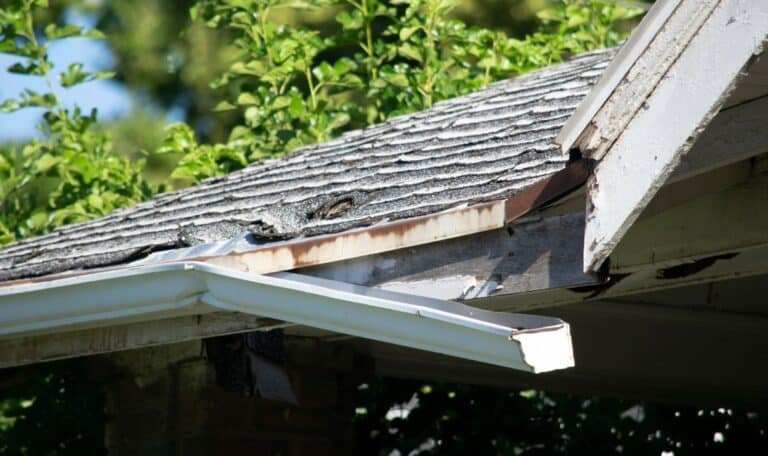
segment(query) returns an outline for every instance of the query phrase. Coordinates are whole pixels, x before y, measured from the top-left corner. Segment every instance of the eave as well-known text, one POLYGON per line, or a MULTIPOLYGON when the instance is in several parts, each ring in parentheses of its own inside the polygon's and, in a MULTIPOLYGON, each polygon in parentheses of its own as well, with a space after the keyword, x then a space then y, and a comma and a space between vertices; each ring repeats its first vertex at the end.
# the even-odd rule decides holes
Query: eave
MULTIPOLYGON (((750 65, 761 52, 768 33, 768 8, 765 2, 757 0, 668 0, 656 4, 635 35, 608 68, 592 93, 578 109, 557 138, 564 150, 578 149, 584 156, 596 161, 595 170, 588 183, 586 225, 584 245, 584 271, 595 271, 603 265, 640 214, 679 166, 709 123, 727 103, 734 89, 745 77, 750 65)), ((709 166, 721 166, 730 159, 724 158, 718 162, 710 161, 709 166)), ((751 101, 745 98, 739 104, 751 101)))
MULTIPOLYGON (((43 283, 11 286, 0 290, 0 342, 93 329, 124 328, 128 325, 224 312, 232 312, 311 326, 322 329, 515 369, 536 373, 571 367, 574 363, 568 324, 557 318, 490 312, 451 302, 374 289, 295 274, 284 273, 277 276, 253 275, 202 263, 184 262, 97 273, 81 277, 64 278, 43 283)), ((3 351, 3 366, 11 365, 17 353, 3 351)))

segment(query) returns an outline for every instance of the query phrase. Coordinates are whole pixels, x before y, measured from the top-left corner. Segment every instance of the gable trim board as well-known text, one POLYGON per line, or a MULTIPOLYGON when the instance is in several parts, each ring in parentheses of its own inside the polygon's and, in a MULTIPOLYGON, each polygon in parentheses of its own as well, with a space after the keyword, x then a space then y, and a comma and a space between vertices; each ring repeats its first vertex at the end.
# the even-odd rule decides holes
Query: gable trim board
MULTIPOLYGON (((235 312, 310 326, 341 333, 535 373, 567 368, 574 365, 569 325, 556 318, 485 311, 451 302, 374 289, 285 272, 271 277, 243 273, 202 263, 182 262, 120 271, 105 272, 83 277, 9 287, 0 291, 0 340, 28 337, 32 335, 59 334, 71 331, 221 312, 235 312)), ((13 357, 15 353, 3 353, 0 357, 13 357)), ((8 364, 12 361, 4 359, 0 364, 8 364)))
POLYGON ((641 22, 622 46, 597 83, 566 122, 556 137, 555 142, 561 146, 562 152, 566 154, 574 148, 579 138, 591 123, 593 118, 625 77, 633 65, 679 5, 681 0, 659 0, 652 5, 641 22))
POLYGON ((574 144, 562 144, 563 148, 578 147, 587 156, 600 160, 588 182, 586 225, 584 244, 584 271, 595 271, 601 266, 624 235, 721 107, 744 69, 753 57, 761 52, 768 32, 768 3, 762 0, 721 0, 717 2, 688 1, 682 1, 624 78, 617 85, 574 144), (692 33, 691 24, 703 18, 701 25, 692 33), (647 78, 659 80, 657 84, 647 84, 647 78), (705 9, 715 5, 711 12, 705 9))

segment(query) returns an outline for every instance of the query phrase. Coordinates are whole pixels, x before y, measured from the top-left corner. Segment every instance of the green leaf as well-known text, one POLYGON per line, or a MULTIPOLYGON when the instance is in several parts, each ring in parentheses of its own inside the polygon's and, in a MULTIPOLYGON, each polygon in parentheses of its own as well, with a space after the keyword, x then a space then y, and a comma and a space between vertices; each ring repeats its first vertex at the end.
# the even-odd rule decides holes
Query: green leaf
POLYGON ((48 216, 45 211, 40 209, 35 212, 27 219, 26 223, 27 227, 34 231, 40 231, 44 229, 48 222, 48 216))
POLYGON ((40 94, 29 89, 25 89, 21 95, 20 107, 38 107, 51 108, 55 106, 57 102, 55 95, 51 93, 40 94))
POLYGON ((336 129, 348 124, 351 118, 347 113, 342 112, 335 115, 329 123, 327 128, 330 130, 336 129))
POLYGON ((97 29, 93 28, 86 32, 81 35, 81 36, 94 39, 106 39, 106 37, 103 32, 97 29))
POLYGON ((312 74, 320 81, 328 81, 334 79, 334 70, 332 66, 327 62, 323 61, 319 65, 312 69, 312 74))
POLYGON ((402 56, 416 61, 420 63, 424 63, 423 62, 422 52, 414 46, 407 43, 402 45, 398 49, 398 53, 402 56))
POLYGON ((289 107, 289 115, 294 118, 298 118, 303 113, 305 109, 305 105, 303 100, 299 95, 294 95, 291 99, 289 107))
POLYGON ((37 160, 36 165, 37 171, 41 173, 45 173, 46 172, 55 166, 60 162, 60 159, 55 157, 50 154, 44 154, 37 160))
POLYGON ((213 109, 213 111, 218 112, 227 111, 236 109, 236 106, 225 100, 224 100, 218 103, 213 109))
POLYGON ((349 72, 354 70, 357 66, 352 60, 346 57, 342 57, 336 61, 333 65, 333 71, 335 74, 336 78, 338 78, 349 72))
POLYGON ((0 104, 0 111, 5 112, 12 112, 19 109, 23 107, 18 100, 14 99, 5 99, 0 104))
POLYGON ((93 193, 87 197, 88 204, 92 207, 100 211, 102 211, 104 206, 104 202, 100 195, 93 193))
POLYGON ((261 76, 265 74, 267 70, 263 62, 257 60, 253 60, 246 63, 241 62, 237 62, 230 67, 230 71, 236 74, 244 74, 248 75, 261 76))
POLYGON ((392 73, 385 76, 384 75, 384 79, 389 83, 399 87, 408 87, 409 83, 408 79, 404 74, 400 73, 392 73))
POLYGON ((67 71, 63 72, 59 74, 59 80, 60 84, 64 87, 70 87, 92 79, 93 78, 89 78, 90 74, 83 71, 82 72, 83 64, 79 63, 73 63, 68 66, 67 71))
POLYGON ((399 37, 401 41, 406 41, 416 32, 421 28, 418 26, 411 26, 409 27, 403 27, 399 32, 399 37))
POLYGON ((356 30, 362 28, 364 22, 362 14, 357 10, 350 12, 343 9, 336 17, 337 22, 342 25, 342 30, 356 30))
POLYGON ((165 130, 166 135, 162 142, 161 147, 156 151, 161 154, 168 153, 176 153, 180 152, 187 153, 196 148, 197 144, 192 130, 188 125, 181 123, 168 125, 165 130))
POLYGON ((254 124, 259 118, 259 115, 261 112, 260 108, 252 106, 245 110, 244 115, 246 122, 250 125, 254 124))
POLYGON ((52 23, 46 26, 44 30, 45 35, 48 40, 53 40, 75 36, 80 36, 81 31, 80 27, 72 24, 68 24, 63 26, 58 26, 52 23))
POLYGON ((90 80, 106 79, 110 79, 114 77, 115 76, 115 72, 109 71, 97 71, 90 76, 92 76, 90 80))
POLYGON ((242 92, 237 98, 236 104, 243 106, 254 105, 260 105, 262 101, 251 93, 247 92, 242 92))
POLYGON ((17 62, 7 67, 7 71, 11 73, 29 75, 43 75, 44 73, 43 69, 35 60, 29 60, 25 66, 22 62, 17 62))
POLYGON ((279 96, 274 99, 272 103, 272 107, 275 109, 281 109, 285 108, 289 106, 292 100, 291 97, 287 96, 279 96))

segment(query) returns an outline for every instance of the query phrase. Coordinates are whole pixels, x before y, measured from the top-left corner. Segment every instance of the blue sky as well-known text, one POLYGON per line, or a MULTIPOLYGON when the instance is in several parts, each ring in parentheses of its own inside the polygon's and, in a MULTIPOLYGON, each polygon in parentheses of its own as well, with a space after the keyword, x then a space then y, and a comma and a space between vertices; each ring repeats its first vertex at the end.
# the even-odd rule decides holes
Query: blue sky
MULTIPOLYGON (((131 107, 131 96, 122 84, 109 80, 100 80, 78 85, 64 90, 58 83, 56 74, 65 70, 69 64, 79 62, 84 64, 86 70, 109 70, 113 63, 113 55, 106 42, 102 40, 83 38, 70 38, 53 42, 49 47, 49 57, 54 64, 54 72, 50 77, 56 92, 61 98, 65 106, 71 107, 76 103, 87 113, 93 108, 98 108, 100 120, 109 120, 129 112, 131 107)), ((0 113, 0 142, 7 140, 21 140, 40 135, 36 127, 40 120, 43 112, 42 108, 28 108, 10 113, 0 113)), ((0 53, 0 100, 17 96, 25 87, 42 93, 48 90, 46 82, 42 77, 11 74, 4 69, 23 58, 0 53)), ((93 25, 87 16, 73 14, 69 14, 66 21, 86 27, 93 25)))

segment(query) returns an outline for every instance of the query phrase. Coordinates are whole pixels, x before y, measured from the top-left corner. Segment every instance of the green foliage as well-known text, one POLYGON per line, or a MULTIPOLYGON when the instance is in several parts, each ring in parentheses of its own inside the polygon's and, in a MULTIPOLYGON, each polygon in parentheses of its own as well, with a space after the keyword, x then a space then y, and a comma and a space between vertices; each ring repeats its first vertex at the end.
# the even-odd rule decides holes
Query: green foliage
POLYGON ((618 23, 634 18, 641 12, 638 8, 623 6, 618 2, 608 2, 600 0, 563 0, 551 8, 544 10, 536 14, 550 31, 544 34, 536 33, 532 36, 532 40, 545 47, 548 42, 553 59, 563 50, 569 53, 578 53, 592 49, 612 46, 623 40, 624 36, 616 27, 618 23))
POLYGON ((672 453, 676 455, 760 454, 768 445, 768 421, 765 414, 742 409, 663 405, 607 398, 545 393, 533 390, 521 391, 447 383, 427 384, 408 380, 389 379, 363 385, 358 390, 355 423, 359 454, 379 454, 461 455, 472 454, 492 455, 623 454, 638 455, 672 453))
POLYGON ((206 144, 201 145, 196 141, 193 130, 187 125, 180 122, 167 127, 162 146, 158 149, 158 153, 179 153, 184 154, 171 174, 173 178, 198 181, 211 176, 230 172, 243 167, 248 163, 242 148, 238 148, 223 144, 210 145, 206 144))
MULTIPOLYGON (((97 120, 96 111, 84 115, 79 108, 65 109, 55 92, 51 79, 55 68, 48 57, 47 47, 53 40, 82 37, 98 38, 103 36, 96 30, 85 31, 76 26, 48 24, 42 32, 34 27, 35 8, 47 5, 45 1, 24 0, 15 2, 1 9, 2 31, 0 38, 0 51, 19 56, 22 60, 8 67, 9 72, 44 78, 48 84, 49 92, 39 93, 26 89, 16 98, 7 99, 0 103, 0 110, 8 112, 24 108, 43 108, 45 112, 40 127, 46 137, 20 146, 6 145, 0 148, 0 245, 21 237, 47 232, 54 227, 107 214, 117 208, 135 203, 150 196, 153 190, 144 180, 141 173, 144 162, 133 162, 113 152, 109 137, 94 127, 97 120)), ((108 72, 86 72, 81 64, 75 63, 56 75, 64 88, 111 76, 108 72)))
POLYGON ((43 365, 29 372, 31 379, 15 387, 5 388, 0 392, 0 455, 70 455, 77 456, 105 454, 103 424, 106 418, 103 405, 106 398, 104 385, 90 378, 81 362, 71 360, 48 365, 43 365))
MULTIPOLYGON (((210 91, 209 84, 214 78, 227 68, 234 58, 234 49, 230 44, 231 39, 228 34, 209 29, 199 22, 192 22, 187 12, 195 0, 111 0, 107 1, 63 0, 74 4, 95 20, 99 29, 108 36, 109 45, 114 54, 114 69, 117 79, 130 91, 141 95, 140 107, 151 107, 159 111, 171 109, 193 127, 200 138, 207 142, 225 142, 234 120, 234 116, 211 112, 217 101, 210 91)), ((153 174, 152 160, 150 156, 148 166, 153 174)))
MULTIPOLYGON (((546 20, 544 29, 522 40, 510 38, 501 32, 469 26, 448 16, 454 6, 451 0, 359 0, 202 0, 192 10, 192 15, 211 27, 224 29, 235 36, 234 45, 240 51, 237 60, 213 84, 213 88, 228 88, 232 96, 217 107, 221 110, 238 109, 242 116, 242 125, 233 129, 227 145, 216 150, 189 148, 175 175, 192 177, 196 180, 206 177, 208 172, 225 172, 237 165, 241 156, 250 161, 283 154, 298 146, 324 141, 346 130, 385 120, 393 116, 430 107, 434 102, 466 93, 486 85, 492 81, 552 63, 574 53, 618 43, 622 36, 613 29, 616 22, 637 16, 640 10, 595 0, 569 0, 542 15, 546 20), (277 11, 284 9, 306 11, 335 7, 338 26, 325 36, 316 30, 283 24, 273 18, 277 11)), ((188 142, 179 129, 173 129, 167 143, 188 142)))

